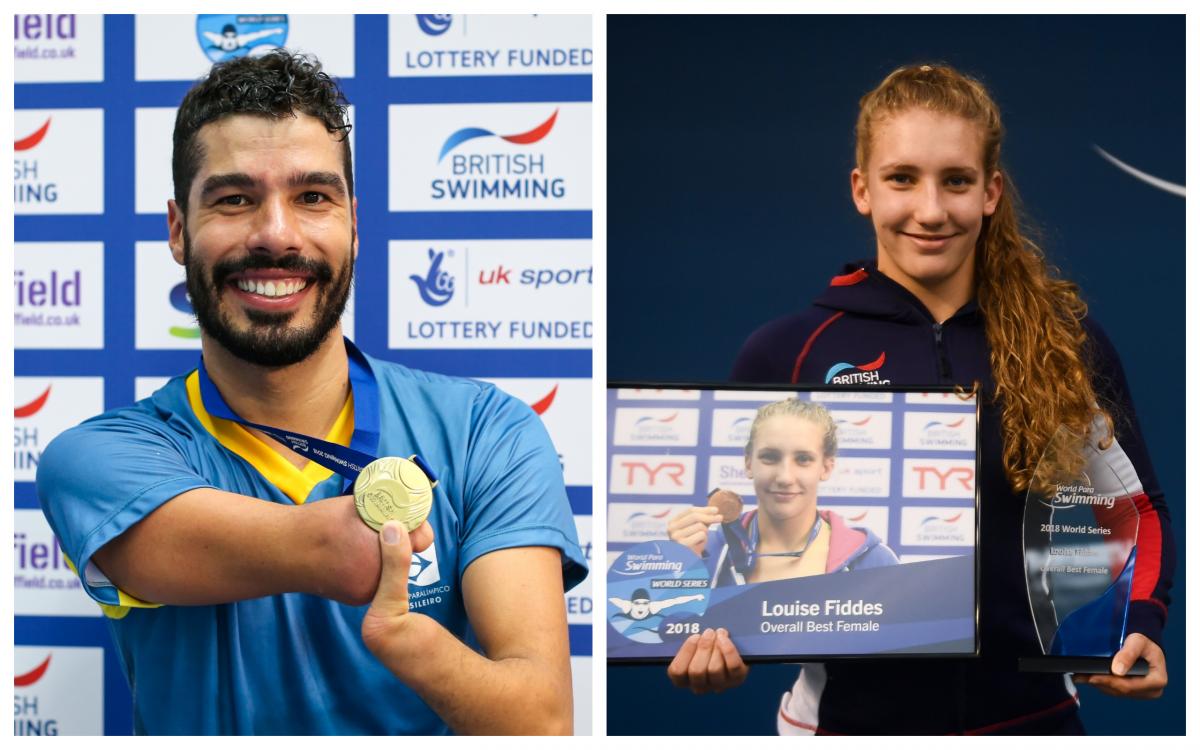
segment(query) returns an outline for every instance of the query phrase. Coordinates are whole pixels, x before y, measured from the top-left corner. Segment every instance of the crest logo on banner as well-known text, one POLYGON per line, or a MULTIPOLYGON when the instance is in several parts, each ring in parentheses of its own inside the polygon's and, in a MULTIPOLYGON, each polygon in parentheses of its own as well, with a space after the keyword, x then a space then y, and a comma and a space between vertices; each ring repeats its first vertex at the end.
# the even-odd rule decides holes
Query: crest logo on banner
POLYGON ((448 31, 452 24, 453 15, 449 14, 417 14, 416 18, 419 28, 426 34, 430 36, 439 36, 448 31))
POLYGON ((274 48, 285 46, 288 33, 288 16, 281 14, 262 15, 220 14, 199 14, 197 18, 197 37, 201 47, 211 61, 219 62, 256 53, 260 54, 274 48))

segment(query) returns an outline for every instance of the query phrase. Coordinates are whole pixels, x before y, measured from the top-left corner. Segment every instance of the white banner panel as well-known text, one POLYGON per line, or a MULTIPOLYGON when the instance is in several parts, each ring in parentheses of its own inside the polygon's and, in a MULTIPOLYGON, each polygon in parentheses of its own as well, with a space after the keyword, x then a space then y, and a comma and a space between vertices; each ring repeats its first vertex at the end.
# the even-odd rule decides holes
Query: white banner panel
POLYGON ((937 458, 921 459, 905 458, 903 466, 903 493, 905 497, 924 498, 959 498, 970 499, 975 497, 975 461, 960 459, 945 459, 937 458))
POLYGON ((33 646, 16 646, 14 652, 14 736, 103 735, 104 695, 104 666, 103 649, 95 647, 33 646))
POLYGON ((688 495, 694 493, 696 456, 648 455, 630 455, 614 454, 612 458, 609 494, 688 495))
POLYGON ((591 17, 586 15, 473 15, 427 14, 423 15, 393 15, 389 17, 389 74, 393 77, 426 76, 468 76, 575 73, 590 74, 592 69, 591 17))
POLYGON ((390 105, 389 110, 389 207, 391 211, 501 210, 591 210, 591 102, 547 103, 390 105))
POLYGON ((618 408, 615 412, 613 446, 697 446, 699 432, 699 412, 695 409, 655 408, 618 408))
POLYGON ((887 450, 891 448, 892 414, 886 411, 843 411, 831 410, 830 413, 835 422, 839 450, 844 448, 875 449, 887 450))
POLYGON ((14 377, 14 481, 34 482, 42 453, 51 440, 64 431, 93 416, 100 414, 104 409, 103 377, 14 377))
POLYGON ((909 412, 905 414, 904 431, 904 443, 907 450, 961 451, 973 449, 976 443, 976 420, 974 415, 960 412, 909 412))
POLYGON ((104 212, 104 166, 103 109, 19 109, 14 111, 14 212, 18 215, 45 214, 99 214, 104 212))
POLYGON ((975 541, 975 523, 974 508, 919 507, 909 506, 902 508, 901 523, 901 543, 905 545, 922 546, 973 546, 975 541))
POLYGON ((14 19, 14 77, 16 83, 71 82, 97 82, 104 80, 104 50, 103 17, 98 15, 54 14, 15 14, 14 19))
POLYGON ((41 510, 17 509, 14 518, 14 598, 16 615, 41 616, 101 616, 101 608, 83 590, 80 580, 67 564, 67 560, 41 510))
POLYGON ((135 78, 140 81, 170 80, 193 81, 207 74, 213 63, 251 54, 261 54, 281 45, 295 52, 313 53, 321 61, 324 71, 335 77, 354 77, 354 36, 353 15, 233 14, 211 15, 177 14, 172 15, 138 15, 135 22, 136 63, 135 78))
POLYGON ((104 345, 104 244, 99 242, 23 242, 14 244, 14 309, 15 313, 14 346, 18 349, 101 349, 104 345))
POLYGON ((389 347, 424 349, 538 349, 585 348, 591 345, 592 260, 590 240, 475 240, 467 241, 393 241, 389 243, 389 347))
POLYGON ((756 409, 713 409, 711 443, 712 447, 744 448, 749 441, 751 427, 756 413, 756 409))
POLYGON ((834 470, 830 478, 819 485, 819 497, 876 497, 885 498, 890 496, 890 458, 856 457, 841 456, 836 459, 834 470))
POLYGON ((608 507, 608 538, 614 542, 634 543, 667 539, 667 525, 670 519, 692 507, 688 504, 670 503, 633 503, 609 502, 608 507))

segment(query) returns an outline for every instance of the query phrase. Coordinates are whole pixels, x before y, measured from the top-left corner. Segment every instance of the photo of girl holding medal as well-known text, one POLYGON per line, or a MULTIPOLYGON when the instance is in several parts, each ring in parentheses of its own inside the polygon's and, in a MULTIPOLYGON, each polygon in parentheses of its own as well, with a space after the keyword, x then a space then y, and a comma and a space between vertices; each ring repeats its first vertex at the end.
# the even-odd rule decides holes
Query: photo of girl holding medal
MULTIPOLYGON (((807 310, 765 324, 745 341, 730 378, 735 383, 837 383, 829 364, 867 362, 859 379, 902 385, 980 383, 983 408, 980 426, 979 658, 931 660, 861 660, 803 665, 794 685, 783 697, 776 718, 779 733, 1082 733, 1075 683, 1090 683, 1108 694, 1137 698, 1158 698, 1167 682, 1166 659, 1161 645, 1174 563, 1174 547, 1165 502, 1147 454, 1118 355, 1100 326, 1091 318, 1075 284, 1060 277, 1024 230, 1014 184, 1000 162, 1003 128, 997 104, 980 81, 944 64, 913 64, 896 69, 860 100, 851 193, 856 210, 871 222, 876 240, 875 259, 849 264, 807 310), (1063 426, 1105 450, 1137 495, 1141 541, 1124 646, 1114 657, 1111 675, 1070 676, 1018 672, 1017 657, 1040 653, 1026 598, 1021 528, 1025 496, 1039 459, 1056 431, 1063 426), (1143 678, 1124 674, 1139 657, 1150 664, 1143 678)), ((726 632, 708 630, 685 641, 667 671, 673 684, 700 694, 739 686, 749 671, 726 632)), ((759 519, 776 517, 789 503, 760 497, 759 519)), ((695 523, 678 522, 673 539, 697 545, 695 523)), ((782 558, 761 561, 753 576, 798 563, 782 558)), ((701 511, 688 511, 696 522, 708 520, 701 511)))
POLYGON ((740 498, 728 490, 718 488, 711 493, 709 505, 681 512, 668 523, 669 538, 692 549, 708 566, 713 587, 792 578, 897 564, 897 556, 870 530, 850 527, 837 512, 817 509, 819 484, 833 475, 837 450, 836 422, 821 403, 791 398, 760 406, 753 421, 745 451, 746 477, 752 481, 758 508, 742 514, 740 498))

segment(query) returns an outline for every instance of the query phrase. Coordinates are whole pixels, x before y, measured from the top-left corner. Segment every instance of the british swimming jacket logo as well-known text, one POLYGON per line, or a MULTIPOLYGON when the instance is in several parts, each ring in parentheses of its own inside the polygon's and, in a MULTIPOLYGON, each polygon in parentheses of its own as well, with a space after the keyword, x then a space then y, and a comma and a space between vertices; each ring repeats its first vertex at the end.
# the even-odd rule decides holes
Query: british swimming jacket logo
POLYGON ((882 379, 880 371, 886 360, 886 352, 881 352, 876 359, 865 364, 857 365, 846 362, 840 362, 832 366, 827 372, 824 383, 828 384, 851 385, 860 385, 864 384, 877 385, 889 384, 890 380, 882 379))

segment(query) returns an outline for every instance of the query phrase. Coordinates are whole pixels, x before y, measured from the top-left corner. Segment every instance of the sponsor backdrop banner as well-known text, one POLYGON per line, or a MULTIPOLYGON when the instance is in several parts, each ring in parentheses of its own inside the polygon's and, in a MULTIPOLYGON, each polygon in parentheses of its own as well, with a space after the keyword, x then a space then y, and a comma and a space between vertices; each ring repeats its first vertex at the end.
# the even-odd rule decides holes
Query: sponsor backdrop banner
MULTIPOLYGON (((493 381, 540 413, 558 450, 583 549, 591 559, 590 392, 592 331, 591 164, 591 19, 587 16, 298 16, 289 14, 102 16, 40 14, 15 17, 15 365, 14 512, 16 734, 128 734, 132 728, 129 693, 100 610, 82 593, 38 507, 34 483, 40 452, 60 432, 97 413, 139 400, 196 365, 199 334, 183 282, 166 244, 166 202, 171 196, 170 141, 176 107, 185 92, 214 62, 280 47, 316 54, 350 99, 361 249, 344 329, 367 353, 412 367, 493 381)), ((567 594, 577 733, 591 733, 591 579, 567 594)))
MULTIPOLYGON (((717 382, 727 377, 740 345, 758 325, 804 310, 846 263, 876 255, 872 223, 856 212, 848 194, 858 99, 902 63, 946 61, 983 79, 1002 109, 1007 135, 1002 158, 1037 226, 1049 259, 1080 285, 1089 307, 1121 355, 1148 448, 1170 508, 1180 556, 1165 637, 1171 684, 1160 701, 1132 702, 1081 689, 1083 722, 1094 734, 1183 733, 1187 658, 1183 386, 1188 380, 1184 342, 1186 77, 1184 16, 862 15, 616 16, 608 17, 607 43, 622 53, 607 60, 608 102, 608 185, 608 268, 628 270, 608 275, 608 378, 634 381, 717 382)), ((795 669, 761 665, 743 687, 706 700, 703 712, 690 694, 673 689, 650 667, 611 670, 608 683, 609 730, 619 734, 774 732, 779 697, 795 680, 795 669)))

